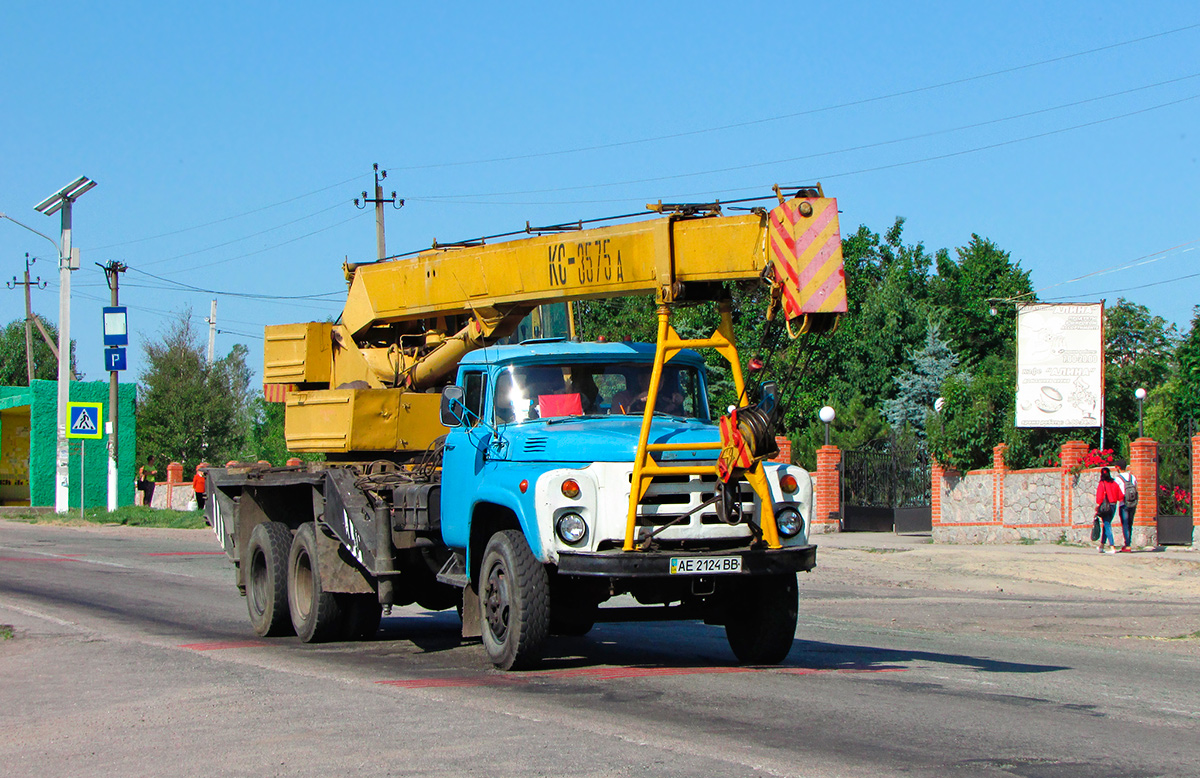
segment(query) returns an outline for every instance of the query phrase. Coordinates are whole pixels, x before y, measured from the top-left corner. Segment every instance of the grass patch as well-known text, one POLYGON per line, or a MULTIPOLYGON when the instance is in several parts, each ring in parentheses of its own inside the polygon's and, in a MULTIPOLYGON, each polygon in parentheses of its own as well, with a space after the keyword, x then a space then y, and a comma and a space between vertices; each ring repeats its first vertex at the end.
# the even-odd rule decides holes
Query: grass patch
POLYGON ((867 553, 885 554, 894 553, 900 553, 912 550, 907 548, 889 548, 865 547, 859 550, 861 550, 867 553))
POLYGON ((1200 639, 1200 630, 1189 634, 1174 636, 1167 638, 1169 640, 1181 640, 1196 639, 1200 639))
MULTIPOLYGON (((84 513, 83 522, 104 525, 138 526, 143 527, 181 529, 200 529, 206 527, 202 511, 181 511, 149 508, 142 506, 125 506, 111 512, 101 508, 88 509, 84 513)), ((80 524, 80 515, 77 509, 64 514, 48 513, 41 514, 29 513, 10 514, 4 518, 36 524, 80 524)))
POLYGON ((1021 545, 1033 545, 1037 543, 1037 541, 1034 537, 1022 536, 1019 541, 1021 545))
POLYGON ((0 624, 0 641, 7 640, 13 638, 14 633, 12 625, 0 624))

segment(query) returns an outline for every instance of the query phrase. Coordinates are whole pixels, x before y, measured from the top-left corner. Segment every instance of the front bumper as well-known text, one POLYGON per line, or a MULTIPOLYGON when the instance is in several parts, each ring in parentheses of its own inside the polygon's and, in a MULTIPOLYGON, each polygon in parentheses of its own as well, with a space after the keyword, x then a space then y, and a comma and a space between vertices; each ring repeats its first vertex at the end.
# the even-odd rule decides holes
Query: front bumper
POLYGON ((646 552, 618 550, 586 553, 559 552, 558 571, 562 575, 626 578, 670 577, 670 559, 688 558, 738 556, 743 560, 740 576, 756 576, 792 573, 812 570, 816 564, 816 545, 805 545, 774 549, 748 550, 730 550, 715 552, 646 552))

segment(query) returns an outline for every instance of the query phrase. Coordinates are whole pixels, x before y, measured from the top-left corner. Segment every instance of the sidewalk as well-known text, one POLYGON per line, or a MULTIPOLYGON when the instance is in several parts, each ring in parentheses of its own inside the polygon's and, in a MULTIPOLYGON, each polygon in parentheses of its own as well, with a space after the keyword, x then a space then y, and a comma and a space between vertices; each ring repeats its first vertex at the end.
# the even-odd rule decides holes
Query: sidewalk
POLYGON ((811 538, 818 547, 817 570, 902 587, 971 591, 1005 591, 1017 594, 1046 595, 1061 587, 1124 594, 1138 598, 1200 601, 1200 552, 1192 547, 1170 547, 1150 548, 1126 554, 1098 554, 1096 546, 1060 545, 1046 542, 1029 545, 969 545, 933 544, 929 536, 855 532, 822 534, 811 538))

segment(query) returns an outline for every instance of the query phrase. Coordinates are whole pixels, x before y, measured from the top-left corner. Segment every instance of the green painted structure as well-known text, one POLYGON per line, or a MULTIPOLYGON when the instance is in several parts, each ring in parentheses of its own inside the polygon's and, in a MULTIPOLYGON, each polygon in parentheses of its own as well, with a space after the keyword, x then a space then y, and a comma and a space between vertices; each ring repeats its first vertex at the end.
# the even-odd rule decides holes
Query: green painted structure
MULTIPOLYGON (((0 387, 0 440, 5 451, 0 458, 0 502, 7 505, 55 506, 57 382, 35 379, 30 387, 0 387)), ((69 508, 80 508, 81 453, 84 470, 82 474, 84 508, 107 507, 108 437, 106 433, 101 439, 69 440, 70 457, 69 508)), ((118 394, 119 411, 118 428, 118 506, 134 504, 136 457, 136 384, 120 384, 118 394)), ((111 421, 108 381, 70 382, 70 402, 102 403, 104 425, 111 421)))

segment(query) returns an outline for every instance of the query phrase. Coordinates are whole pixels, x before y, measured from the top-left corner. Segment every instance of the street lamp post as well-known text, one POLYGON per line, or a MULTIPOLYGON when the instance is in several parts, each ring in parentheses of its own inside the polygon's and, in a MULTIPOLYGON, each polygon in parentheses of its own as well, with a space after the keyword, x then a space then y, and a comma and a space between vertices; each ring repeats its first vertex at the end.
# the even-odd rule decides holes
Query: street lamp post
MULTIPOLYGON (((69 400, 69 385, 71 368, 70 349, 70 271, 78 268, 78 250, 72 248, 72 207, 75 200, 97 184, 85 176, 81 176, 35 206, 35 210, 48 216, 61 212, 60 273, 59 356, 58 363, 56 473, 55 507, 56 513, 64 513, 68 510, 69 494, 69 451, 67 439, 67 407, 69 400)), ((84 504, 81 490, 81 506, 84 504)))
POLYGON ((819 418, 825 425, 825 446, 830 445, 830 425, 836 417, 836 413, 833 407, 829 406, 823 406, 819 412, 819 418))
POLYGON ((1138 402, 1139 417, 1138 428, 1138 436, 1139 438, 1143 437, 1143 404, 1148 392, 1143 388, 1140 387, 1135 390, 1135 397, 1138 402))

